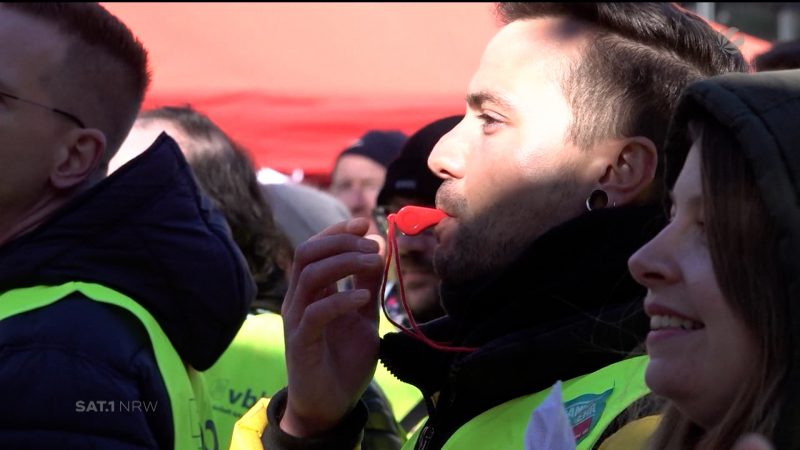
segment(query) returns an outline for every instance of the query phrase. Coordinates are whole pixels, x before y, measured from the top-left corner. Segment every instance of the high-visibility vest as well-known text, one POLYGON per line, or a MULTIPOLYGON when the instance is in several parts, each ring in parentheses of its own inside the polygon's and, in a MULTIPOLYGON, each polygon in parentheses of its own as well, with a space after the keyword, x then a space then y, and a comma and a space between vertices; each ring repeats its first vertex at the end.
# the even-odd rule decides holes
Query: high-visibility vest
MULTIPOLYGON (((634 402, 650 392, 644 381, 644 371, 647 365, 647 356, 642 356, 621 361, 589 374, 572 379, 562 383, 562 397, 576 440, 578 450, 592 449, 605 430, 614 419, 634 402)), ((511 400, 482 413, 459 428, 447 441, 441 450, 484 449, 523 449, 525 444, 525 435, 533 410, 545 399, 551 388, 511 400)), ((435 435, 435 428, 421 427, 404 446, 402 450, 413 449, 421 434, 428 433, 435 435)))
MULTIPOLYGON (((215 421, 219 431, 220 448, 227 448, 231 433, 235 423, 245 413, 261 398, 267 398, 288 384, 288 379, 285 364, 283 325, 281 315, 268 312, 256 315, 249 315, 229 347, 212 367, 203 372, 215 421)), ((379 364, 376 370, 375 379, 390 402, 395 417, 399 420, 423 399, 418 389, 395 378, 386 368, 379 364)), ((382 315, 379 327, 381 335, 395 329, 382 315)))
POLYGON ((220 450, 216 428, 207 399, 202 374, 183 362, 156 320, 146 309, 124 294, 97 284, 81 282, 69 282, 58 286, 37 286, 14 289, 0 294, 0 320, 49 306, 73 293, 79 292, 91 300, 120 307, 135 316, 143 325, 149 336, 156 362, 169 397, 174 434, 173 449, 178 450, 220 450))
MULTIPOLYGON (((374 378, 390 402, 395 418, 399 422, 418 404, 423 401, 423 396, 418 388, 410 384, 404 382, 396 378, 383 364, 379 362, 376 368, 374 378)), ((379 335, 383 336, 389 332, 395 332, 399 330, 390 323, 383 313, 381 313, 379 323, 379 335)))
POLYGON ((256 315, 248 315, 239 331, 229 346, 212 367, 203 372, 215 421, 218 426, 220 449, 228 449, 235 423, 261 398, 268 398, 288 384, 284 355, 284 346, 283 325, 281 316, 269 312, 256 315))

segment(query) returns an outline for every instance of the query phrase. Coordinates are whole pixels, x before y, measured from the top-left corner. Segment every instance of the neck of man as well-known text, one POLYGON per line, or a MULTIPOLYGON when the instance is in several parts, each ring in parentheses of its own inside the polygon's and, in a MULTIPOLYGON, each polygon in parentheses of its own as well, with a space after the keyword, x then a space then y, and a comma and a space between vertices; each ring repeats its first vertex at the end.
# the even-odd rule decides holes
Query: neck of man
POLYGON ((8 214, 0 213, 0 247, 34 230, 44 223, 56 212, 77 195, 76 191, 62 194, 50 191, 46 195, 42 196, 36 203, 21 213, 13 211, 8 214))

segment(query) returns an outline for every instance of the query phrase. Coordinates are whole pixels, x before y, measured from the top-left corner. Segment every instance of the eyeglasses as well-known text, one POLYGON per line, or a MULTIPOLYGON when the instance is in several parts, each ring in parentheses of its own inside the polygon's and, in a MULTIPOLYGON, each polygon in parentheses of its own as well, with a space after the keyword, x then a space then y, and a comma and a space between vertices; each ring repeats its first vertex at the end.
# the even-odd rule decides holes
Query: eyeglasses
POLYGON ((86 128, 84 122, 74 115, 60 109, 51 107, 37 102, 21 98, 15 95, 8 93, 0 91, 0 96, 10 98, 22 102, 46 109, 61 115, 67 118, 76 124, 81 128, 86 128))
POLYGON ((396 213, 397 211, 393 209, 381 206, 375 207, 372 212, 372 216, 382 236, 387 236, 388 230, 388 215, 392 213, 396 213))

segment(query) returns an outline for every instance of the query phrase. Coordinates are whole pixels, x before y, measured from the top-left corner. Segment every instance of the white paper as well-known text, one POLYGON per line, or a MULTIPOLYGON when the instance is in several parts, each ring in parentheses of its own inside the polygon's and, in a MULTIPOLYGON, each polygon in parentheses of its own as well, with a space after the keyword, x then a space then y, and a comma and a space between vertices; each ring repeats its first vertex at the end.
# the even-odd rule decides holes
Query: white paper
POLYGON ((574 450, 576 445, 571 425, 562 401, 561 382, 557 381, 544 401, 532 411, 530 420, 526 429, 525 438, 525 450, 574 450))

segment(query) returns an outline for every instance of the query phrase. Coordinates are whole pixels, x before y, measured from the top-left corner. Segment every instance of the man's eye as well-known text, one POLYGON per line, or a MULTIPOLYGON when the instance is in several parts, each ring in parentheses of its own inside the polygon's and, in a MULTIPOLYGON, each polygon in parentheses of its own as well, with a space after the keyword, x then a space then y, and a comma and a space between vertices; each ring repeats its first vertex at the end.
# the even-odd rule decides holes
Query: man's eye
POLYGON ((482 128, 485 134, 490 134, 496 130, 502 123, 501 121, 494 117, 488 114, 484 113, 476 117, 482 121, 482 128))

